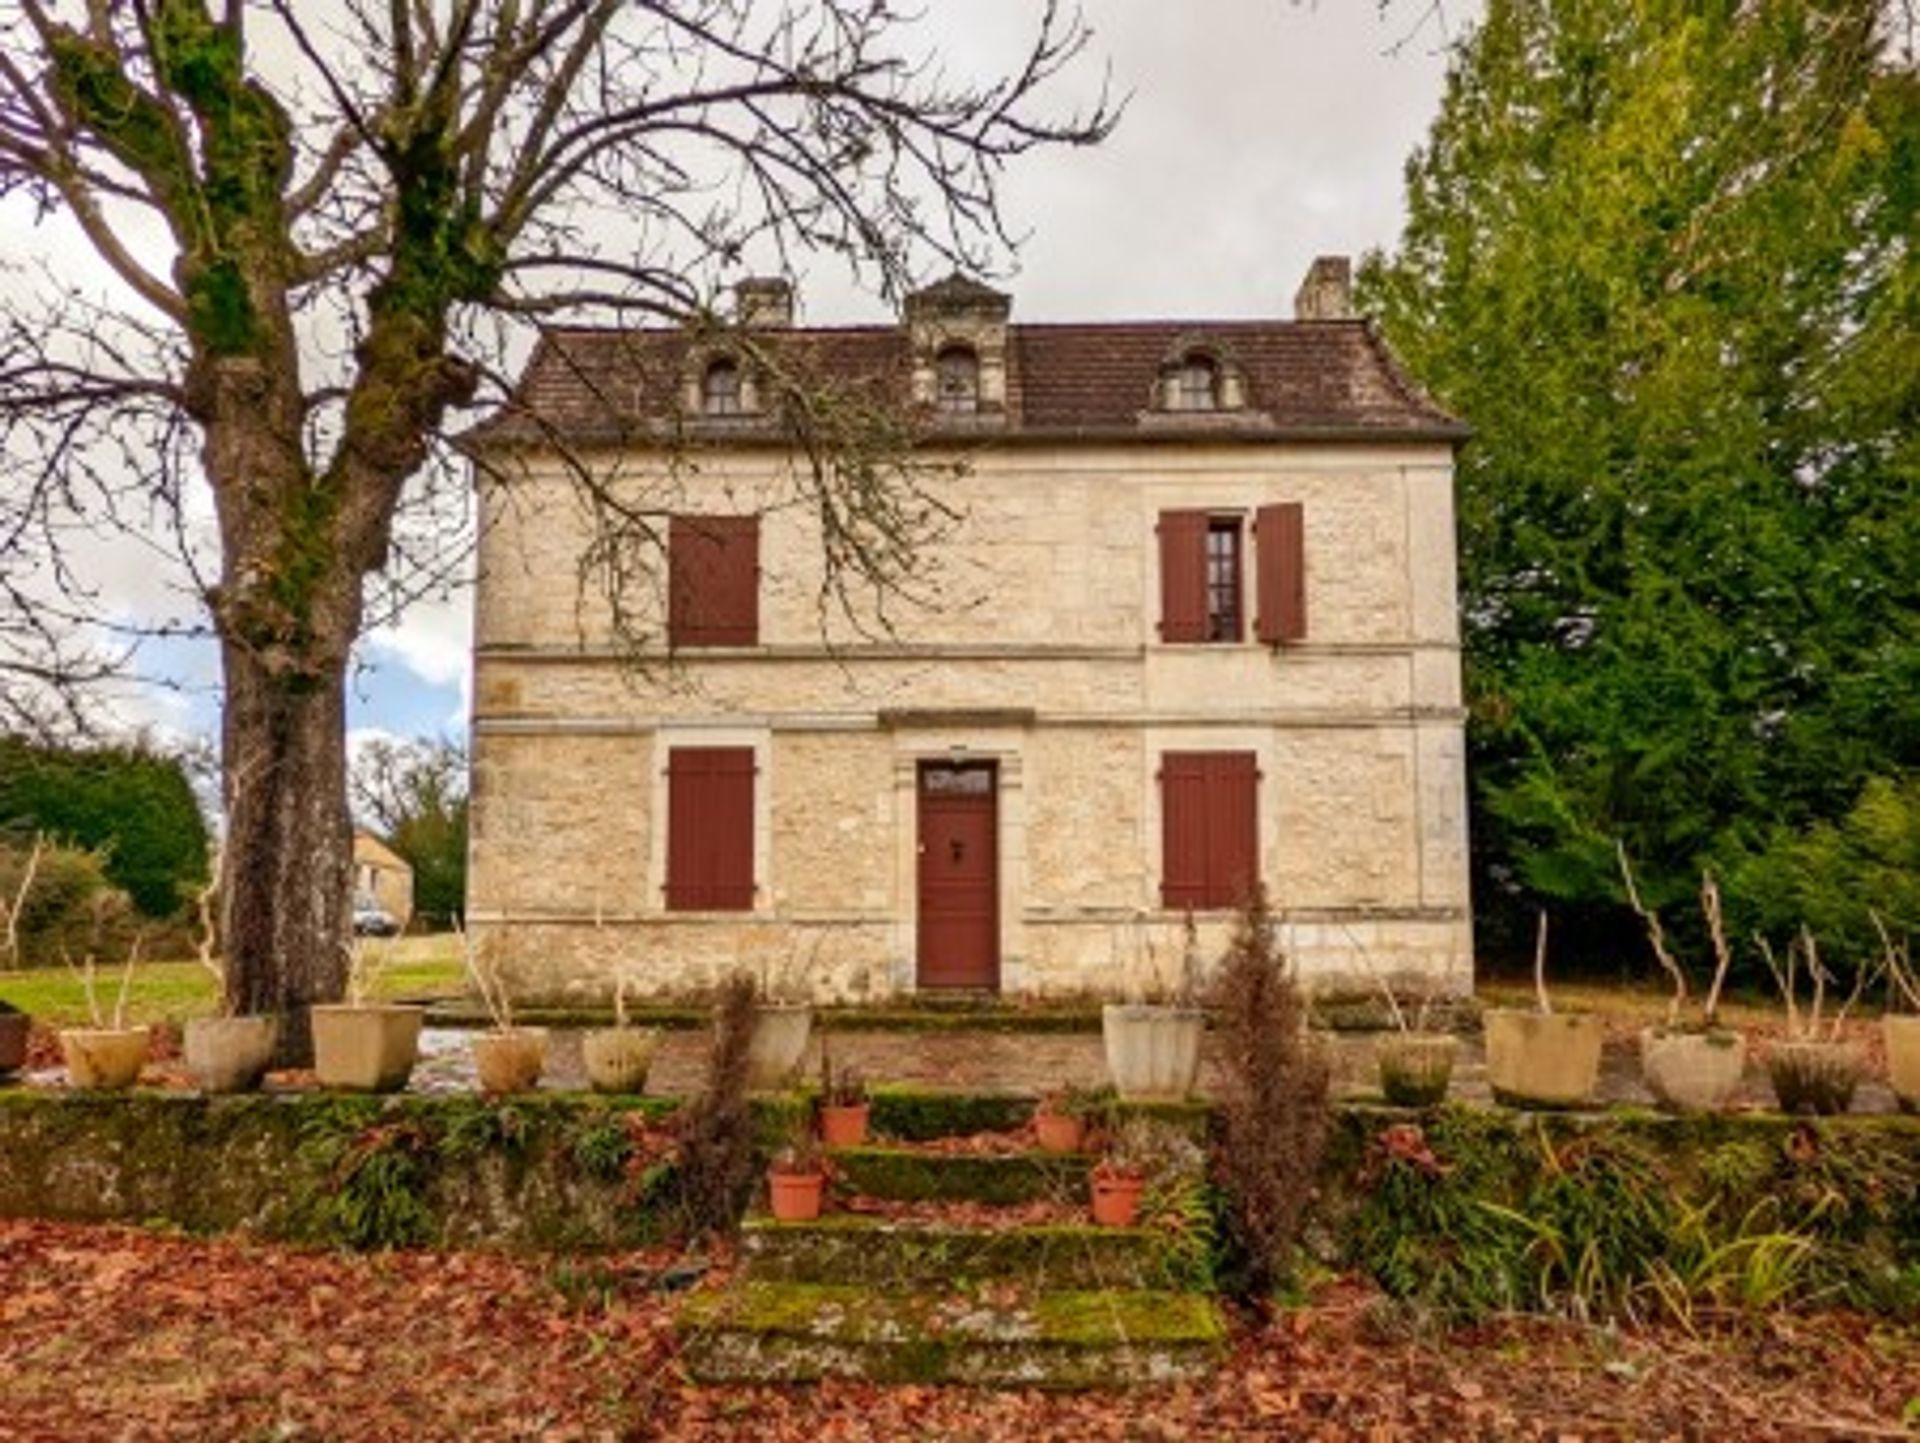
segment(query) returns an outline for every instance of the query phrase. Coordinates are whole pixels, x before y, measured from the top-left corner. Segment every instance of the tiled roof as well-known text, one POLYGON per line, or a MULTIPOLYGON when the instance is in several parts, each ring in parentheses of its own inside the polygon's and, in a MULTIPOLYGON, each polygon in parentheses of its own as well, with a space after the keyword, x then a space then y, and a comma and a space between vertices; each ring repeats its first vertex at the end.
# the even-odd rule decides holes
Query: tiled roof
MULTIPOLYGON (((926 418, 931 436, 950 426, 956 433, 1016 440, 1105 439, 1133 435, 1159 440, 1310 437, 1458 440, 1467 429, 1414 386, 1367 323, 1355 320, 1026 324, 1008 325, 1007 398, 1004 419, 988 427, 972 416, 955 423, 934 413, 926 418), (1202 349, 1244 377, 1245 404, 1234 411, 1168 412, 1154 408, 1155 383, 1170 360, 1191 349, 1202 349)), ((745 418, 719 423, 679 416, 683 385, 706 342, 687 330, 664 329, 551 331, 538 345, 509 404, 479 428, 475 440, 585 444, 639 440, 688 419, 702 436, 720 432, 743 441, 779 439, 772 423, 745 418)), ((773 329, 754 333, 752 341, 775 364, 841 385, 902 398, 908 395, 911 361, 906 330, 895 326, 773 329)))

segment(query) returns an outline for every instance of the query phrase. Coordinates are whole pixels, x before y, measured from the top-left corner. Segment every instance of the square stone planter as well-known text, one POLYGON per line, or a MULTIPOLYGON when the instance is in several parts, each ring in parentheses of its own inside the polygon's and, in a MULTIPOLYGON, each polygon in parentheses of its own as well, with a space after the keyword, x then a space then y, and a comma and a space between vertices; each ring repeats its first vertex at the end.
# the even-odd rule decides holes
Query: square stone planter
POLYGON ((397 1005, 322 1004, 313 1007, 310 1014, 316 1078, 322 1087, 353 1091, 386 1092, 404 1088, 415 1063, 424 1013, 421 1008, 397 1005))

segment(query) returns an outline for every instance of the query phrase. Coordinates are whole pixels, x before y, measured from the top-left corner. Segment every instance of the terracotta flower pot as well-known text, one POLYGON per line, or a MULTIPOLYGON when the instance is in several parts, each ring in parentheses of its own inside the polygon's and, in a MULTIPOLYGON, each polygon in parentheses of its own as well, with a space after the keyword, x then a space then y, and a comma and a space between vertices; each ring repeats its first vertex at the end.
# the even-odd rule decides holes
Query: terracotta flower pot
POLYGON ((853 1147, 863 1145, 867 1139, 871 1107, 870 1102, 841 1106, 823 1105, 820 1110, 821 1143, 829 1147, 853 1147))
POLYGON ((1135 1223, 1145 1184, 1145 1178, 1096 1172, 1091 1179, 1092 1213, 1096 1225, 1110 1227, 1130 1227, 1135 1223))
POLYGON ((472 1048, 479 1084, 485 1092, 497 1094, 523 1092, 536 1088, 545 1064, 547 1034, 544 1028, 528 1027, 478 1034, 472 1038, 472 1048))
POLYGON ((1589 1100, 1597 1081, 1604 1029, 1600 1018, 1588 1015, 1495 1009, 1485 1012, 1488 1081, 1497 1101, 1523 1107, 1572 1107, 1589 1100))
POLYGON ((1396 1106, 1421 1108, 1434 1106, 1444 1099, 1448 1090, 1457 1051, 1457 1039, 1450 1034, 1400 1033, 1382 1037, 1376 1044, 1376 1058, 1381 1088, 1387 1102, 1396 1106))
POLYGON ((419 1035, 424 1014, 422 1008, 397 1005, 324 1004, 312 1007, 310 1019, 316 1079, 322 1087, 356 1091, 389 1092, 405 1086, 416 1060, 419 1035))
POLYGON ((1745 1074, 1746 1039, 1739 1033, 1719 1028, 1710 1032, 1670 1033, 1648 1028, 1641 1036, 1643 1077, 1659 1105, 1679 1112, 1709 1112, 1721 1110, 1730 1100, 1745 1074))
POLYGON ((1858 1046, 1849 1043, 1796 1041, 1775 1044, 1767 1058, 1767 1070, 1782 1112, 1838 1115, 1849 1110, 1858 1084, 1865 1072, 1865 1060, 1858 1046))
POLYGON ((771 1172, 769 1176, 770 1207, 775 1218, 780 1221, 793 1222, 816 1220, 821 1214, 825 1179, 822 1173, 802 1174, 771 1172))
POLYGON ((0 1078, 5 1078, 24 1066, 30 1029, 30 1019, 27 1014, 15 1011, 0 1010, 0 1078))
POLYGON ((1038 1144, 1041 1149, 1052 1152, 1070 1153, 1079 1151, 1082 1147, 1085 1135, 1085 1120, 1078 1115, 1041 1110, 1035 1113, 1034 1120, 1038 1144))
POLYGON ((1903 1111, 1920 1111, 1920 1015, 1888 1015, 1882 1020, 1888 1063, 1888 1077, 1891 1088, 1903 1111))
POLYGON ((748 1084, 752 1090, 777 1090, 791 1086, 806 1049, 812 1025, 811 1003, 763 1003, 756 1004, 753 1034, 749 1045, 748 1084))
POLYGON ((186 1065, 197 1087, 207 1093, 249 1092, 258 1088, 270 1064, 277 1037, 278 1019, 270 1015, 192 1019, 185 1025, 184 1050, 186 1065))
POLYGON ((147 1059, 149 1044, 148 1028, 141 1027, 116 1029, 76 1029, 59 1031, 59 1040, 70 1084, 76 1088, 115 1090, 127 1089, 135 1084, 147 1059))
POLYGON ((1109 1071, 1117 1091, 1124 1098, 1185 1098, 1192 1090, 1197 1072, 1205 1015, 1197 1008, 1128 1004, 1106 1004, 1102 1012, 1104 1048, 1109 1071))
POLYGON ((658 1030, 649 1028, 616 1027, 585 1032, 581 1043, 583 1064, 590 1085, 595 1092, 613 1094, 638 1094, 644 1091, 652 1060, 658 1045, 658 1030))

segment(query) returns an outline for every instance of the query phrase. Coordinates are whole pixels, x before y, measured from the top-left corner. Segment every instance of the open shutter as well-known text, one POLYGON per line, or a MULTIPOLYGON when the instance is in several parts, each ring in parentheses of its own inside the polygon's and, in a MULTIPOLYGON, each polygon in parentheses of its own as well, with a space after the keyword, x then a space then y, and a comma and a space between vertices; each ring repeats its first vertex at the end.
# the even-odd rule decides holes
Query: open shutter
POLYGON ((757 644, 759 520, 758 516, 674 516, 669 527, 668 637, 671 647, 749 645, 757 644))
POLYGON ((1219 753, 1208 756, 1208 892, 1210 904, 1217 907, 1239 906, 1247 899, 1257 878, 1257 760, 1253 753, 1219 753))
POLYGON ((667 907, 671 910, 751 910, 753 903, 753 788, 755 768, 753 748, 673 748, 668 757, 668 805, 667 907))
POLYGON ((1272 646, 1304 639, 1306 632, 1306 605, 1304 563, 1304 516, 1302 503, 1292 502, 1259 507, 1256 522, 1258 593, 1257 637, 1272 646))
POLYGON ((1207 867, 1208 851, 1206 754, 1172 752, 1163 754, 1160 774, 1163 829, 1162 866, 1162 906, 1169 910, 1182 910, 1207 906, 1207 867))
POLYGON ((1207 638, 1206 547, 1208 515, 1203 511, 1169 511, 1160 513, 1158 524, 1161 582, 1160 638, 1165 642, 1204 642, 1207 638))

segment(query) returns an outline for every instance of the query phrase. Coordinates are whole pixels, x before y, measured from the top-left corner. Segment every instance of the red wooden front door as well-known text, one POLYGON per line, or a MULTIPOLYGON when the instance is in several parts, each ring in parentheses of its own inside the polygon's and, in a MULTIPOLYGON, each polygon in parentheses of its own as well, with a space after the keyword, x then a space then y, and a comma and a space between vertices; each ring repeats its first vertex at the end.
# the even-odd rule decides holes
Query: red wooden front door
POLYGON ((997 773, 993 763, 937 763, 920 765, 918 794, 918 986, 925 988, 996 988, 999 980, 999 942, 997 864, 997 773))

